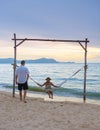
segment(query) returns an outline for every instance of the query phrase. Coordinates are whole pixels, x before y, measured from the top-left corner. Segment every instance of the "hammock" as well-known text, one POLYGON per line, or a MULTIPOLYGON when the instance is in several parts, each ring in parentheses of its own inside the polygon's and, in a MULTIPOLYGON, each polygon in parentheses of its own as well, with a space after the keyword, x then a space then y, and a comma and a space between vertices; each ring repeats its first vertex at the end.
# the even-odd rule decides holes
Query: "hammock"
MULTIPOLYGON (((36 83, 42 90, 46 90, 46 88, 45 87, 41 87, 37 81, 35 81, 31 76, 30 79, 36 83)), ((56 90, 58 87, 52 87, 51 90, 52 91, 56 90)))
MULTIPOLYGON (((78 70, 68 78, 67 78, 62 82, 58 85, 56 85, 60 87, 53 88, 55 89, 60 88, 63 84, 67 82, 67 80, 68 80, 74 76, 84 68, 82 66, 82 68, 78 70)), ((39 83, 36 81, 31 77, 29 78, 33 81, 40 87, 39 83)), ((43 89, 45 89, 44 87, 43 89)), ((42 88, 42 87, 41 86, 41 88, 42 88)))

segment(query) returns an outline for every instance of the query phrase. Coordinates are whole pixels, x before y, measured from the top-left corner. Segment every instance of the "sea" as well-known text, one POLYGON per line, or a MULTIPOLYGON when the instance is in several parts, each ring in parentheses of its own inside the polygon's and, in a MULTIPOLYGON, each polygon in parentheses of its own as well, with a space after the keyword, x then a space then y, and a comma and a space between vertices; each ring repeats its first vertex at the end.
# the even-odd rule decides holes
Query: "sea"
MULTIPOLYGON (((45 82, 46 77, 50 77, 53 84, 58 85, 64 82, 61 87, 54 89, 54 94, 55 96, 64 97, 69 97, 82 99, 83 98, 84 86, 84 64, 82 63, 44 63, 36 63, 34 64, 26 64, 26 67, 28 67, 30 74, 31 79, 30 77, 28 84, 32 87, 40 87, 32 80, 34 80, 39 83, 42 84, 45 82)), ((86 98, 91 100, 95 100, 96 102, 100 100, 100 63, 89 63, 87 68, 86 93, 86 98)), ((0 90, 3 91, 13 91, 11 87, 8 87, 13 85, 13 66, 10 64, 0 64, 0 90)), ((40 92, 32 92, 34 95, 34 93, 38 93, 40 92)), ((39 93, 42 95, 43 93, 39 93)), ((18 91, 17 88, 16 91, 18 91)))

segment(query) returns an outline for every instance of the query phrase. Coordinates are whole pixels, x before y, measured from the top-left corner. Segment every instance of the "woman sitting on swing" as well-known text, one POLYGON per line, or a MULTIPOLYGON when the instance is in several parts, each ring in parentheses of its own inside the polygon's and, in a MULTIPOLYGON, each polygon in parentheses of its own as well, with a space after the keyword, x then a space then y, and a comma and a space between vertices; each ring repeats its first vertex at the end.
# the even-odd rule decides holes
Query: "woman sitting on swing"
POLYGON ((53 100, 53 92, 51 86, 56 87, 60 87, 55 85, 51 82, 50 83, 51 78, 49 77, 48 77, 44 80, 46 80, 46 82, 42 84, 37 83, 38 85, 42 87, 45 86, 45 90, 48 94, 49 98, 52 98, 53 100))

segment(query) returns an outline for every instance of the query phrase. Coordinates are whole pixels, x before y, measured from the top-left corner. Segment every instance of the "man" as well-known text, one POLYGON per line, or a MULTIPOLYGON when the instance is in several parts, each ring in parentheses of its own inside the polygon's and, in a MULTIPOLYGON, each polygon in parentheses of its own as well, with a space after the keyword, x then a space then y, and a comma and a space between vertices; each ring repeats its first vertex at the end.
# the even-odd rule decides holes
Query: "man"
POLYGON ((22 101, 22 89, 24 92, 23 99, 24 103, 26 103, 26 99, 25 101, 28 87, 29 71, 27 67, 25 67, 25 62, 23 59, 21 62, 20 68, 19 66, 16 70, 16 84, 18 84, 18 88, 20 97, 20 101, 22 101))

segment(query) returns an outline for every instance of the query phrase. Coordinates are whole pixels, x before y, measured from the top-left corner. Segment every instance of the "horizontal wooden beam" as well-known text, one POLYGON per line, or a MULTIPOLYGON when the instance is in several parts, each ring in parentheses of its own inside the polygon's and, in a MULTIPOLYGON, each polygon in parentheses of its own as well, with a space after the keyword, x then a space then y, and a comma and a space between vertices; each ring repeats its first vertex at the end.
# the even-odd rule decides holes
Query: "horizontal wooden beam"
POLYGON ((21 41, 25 40, 26 41, 45 41, 58 42, 79 42, 77 43, 82 42, 83 43, 88 42, 86 43, 90 42, 86 39, 84 40, 67 40, 53 39, 32 39, 26 38, 22 39, 20 38, 14 39, 14 38, 11 40, 21 41))

